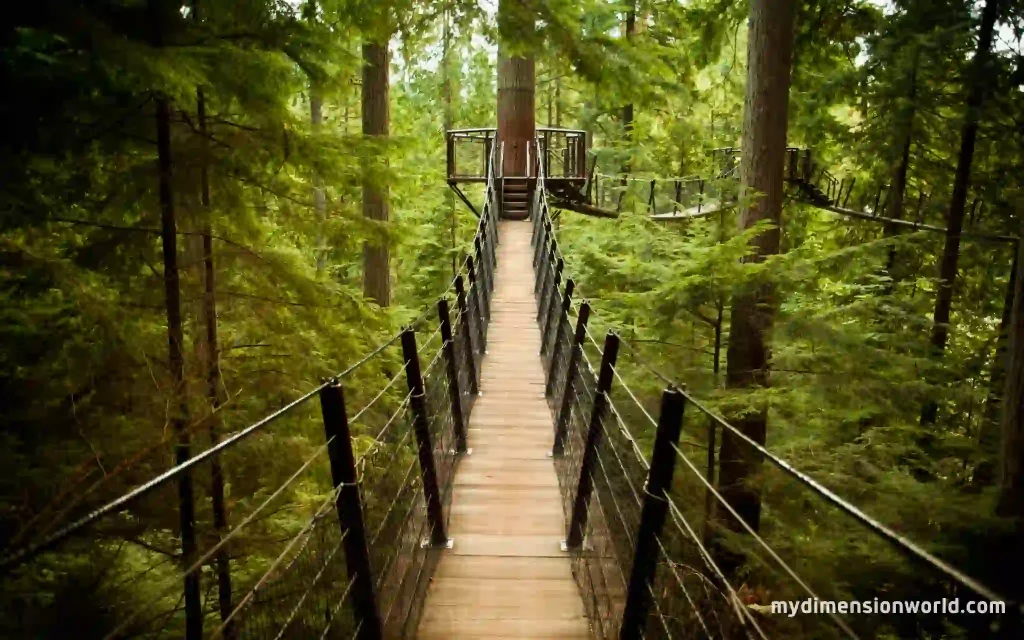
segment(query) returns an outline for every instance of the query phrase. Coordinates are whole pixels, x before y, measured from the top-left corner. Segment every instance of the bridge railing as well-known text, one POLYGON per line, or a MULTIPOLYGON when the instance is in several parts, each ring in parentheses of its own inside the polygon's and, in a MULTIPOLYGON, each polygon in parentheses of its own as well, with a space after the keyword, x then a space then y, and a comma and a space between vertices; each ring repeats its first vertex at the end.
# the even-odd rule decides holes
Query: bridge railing
POLYGON ((649 364, 637 346, 625 340, 582 294, 559 247, 544 194, 537 195, 533 212, 534 261, 547 395, 554 418, 553 455, 563 500, 567 552, 595 633, 600 637, 849 638, 896 637, 1020 637, 1021 608, 867 514, 764 447, 649 364), (983 616, 966 614, 967 600, 1005 608, 1005 614, 983 616), (927 602, 928 611, 903 609, 915 602, 927 602), (772 614, 772 601, 785 602, 786 611, 772 614))
POLYGON ((0 596, 0 635, 11 638, 130 637, 183 638, 375 638, 411 635, 439 547, 445 547, 455 468, 466 447, 466 428, 477 396, 496 268, 498 196, 488 175, 486 199, 472 246, 462 268, 436 303, 405 328, 356 363, 273 412, 222 439, 218 444, 140 482, 134 489, 100 505, 70 500, 59 522, 0 558, 4 581, 0 596), (214 462, 225 479, 227 497, 223 523, 211 516, 209 485, 214 462))

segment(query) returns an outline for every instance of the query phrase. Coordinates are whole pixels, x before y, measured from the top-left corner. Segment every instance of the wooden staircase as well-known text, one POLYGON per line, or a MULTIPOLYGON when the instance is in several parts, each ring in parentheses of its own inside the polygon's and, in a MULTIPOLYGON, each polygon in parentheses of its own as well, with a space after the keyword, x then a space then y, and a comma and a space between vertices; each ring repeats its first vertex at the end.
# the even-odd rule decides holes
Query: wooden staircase
POLYGON ((502 179, 502 218, 512 220, 526 220, 529 216, 530 183, 528 178, 522 177, 507 177, 502 179))

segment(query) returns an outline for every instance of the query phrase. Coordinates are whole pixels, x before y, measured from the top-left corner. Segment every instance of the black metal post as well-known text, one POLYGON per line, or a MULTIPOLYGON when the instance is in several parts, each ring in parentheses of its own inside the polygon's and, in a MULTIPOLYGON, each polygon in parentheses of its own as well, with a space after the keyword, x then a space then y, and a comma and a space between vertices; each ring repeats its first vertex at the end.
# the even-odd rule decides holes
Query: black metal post
POLYGON ((379 613, 371 568, 354 455, 352 447, 342 385, 335 382, 323 388, 319 395, 327 442, 327 449, 333 484, 336 491, 335 506, 343 538, 343 544, 349 578, 352 582, 351 599, 355 620, 359 627, 359 640, 378 640, 383 637, 381 619, 379 613))
MULTIPOLYGON (((485 307, 486 303, 480 292, 481 286, 477 278, 474 263, 471 255, 466 257, 467 272, 472 292, 472 300, 468 304, 472 306, 474 313, 477 318, 477 326, 476 328, 481 352, 485 350, 487 326, 487 315, 485 307)), ((470 330, 472 330, 471 323, 470 324, 470 330)))
POLYGON ((471 382, 471 391, 474 395, 479 393, 478 381, 477 377, 471 324, 468 321, 468 309, 462 277, 460 274, 455 280, 456 298, 462 321, 462 325, 464 340, 464 355, 471 382))
POLYGON ((656 180, 652 179, 650 183, 649 211, 650 214, 652 215, 656 213, 655 204, 655 200, 656 180))
POLYGON ((418 446, 418 458, 427 510, 427 515, 431 530, 430 541, 433 546, 447 546, 448 539, 445 529, 443 510, 434 459, 429 429, 429 418, 425 398, 425 393, 417 350, 414 330, 407 328, 402 331, 401 341, 406 367, 407 382, 411 393, 410 406, 413 418, 413 426, 418 446))
POLYGON ((476 254, 476 264, 478 268, 479 281, 481 285, 481 293, 484 297, 484 302, 487 308, 490 308, 491 293, 493 290, 493 281, 491 271, 491 265, 488 265, 484 259, 480 237, 475 238, 476 254))
POLYGON ((845 200, 844 198, 842 207, 847 208, 848 204, 856 179, 855 177, 850 180, 848 185, 845 200))
POLYGON ((593 489, 593 481, 592 474, 597 462, 597 452, 603 433, 603 419, 608 407, 608 393, 610 389, 619 346, 619 337, 609 330, 604 343, 604 351, 588 431, 585 447, 581 463, 576 495, 574 501, 566 547, 570 549, 577 549, 582 545, 588 517, 589 499, 593 489))
POLYGON ((438 310, 442 340, 447 369, 449 396, 456 442, 456 452, 461 453, 467 451, 467 442, 466 427, 463 416, 461 391, 459 387, 458 372, 452 329, 450 321, 449 304, 447 299, 443 298, 438 301, 438 310))
POLYGON ((543 340, 546 339, 546 328, 549 317, 550 311, 554 301, 557 300, 559 286, 561 282, 561 274, 564 267, 564 260, 560 258, 555 259, 555 251, 553 247, 551 250, 551 259, 555 266, 553 274, 550 278, 550 286, 545 283, 539 303, 537 323, 541 323, 542 339, 542 353, 543 351, 543 340))
POLYGON ((563 455, 568 422, 571 412, 575 381, 577 374, 583 346, 586 338, 586 327, 590 312, 590 304, 584 300, 580 306, 572 348, 566 374, 566 380, 563 391, 559 414, 555 426, 555 435, 553 455, 563 455))
MULTIPOLYGON (((545 395, 550 396, 553 392, 553 385, 561 343, 560 344, 561 326, 567 320, 575 285, 573 278, 567 278, 566 284, 561 306, 557 316, 554 321, 554 339, 551 349, 551 361, 549 369, 549 373, 546 384, 545 395)), ((543 351, 547 343, 548 338, 547 331, 542 336, 542 342, 541 347, 543 351)))
POLYGON ((536 263, 538 277, 535 286, 534 294, 538 293, 544 281, 546 264, 545 260, 550 258, 550 254, 549 250, 553 241, 551 221, 545 217, 544 222, 544 229, 541 237, 538 243, 538 255, 536 263))
POLYGON ((662 529, 668 510, 666 491, 670 489, 676 461, 676 444, 680 436, 686 396, 672 387, 664 390, 656 436, 635 543, 634 557, 619 634, 620 640, 634 640, 642 637, 644 625, 651 602, 650 589, 654 579, 657 565, 657 536, 662 529))

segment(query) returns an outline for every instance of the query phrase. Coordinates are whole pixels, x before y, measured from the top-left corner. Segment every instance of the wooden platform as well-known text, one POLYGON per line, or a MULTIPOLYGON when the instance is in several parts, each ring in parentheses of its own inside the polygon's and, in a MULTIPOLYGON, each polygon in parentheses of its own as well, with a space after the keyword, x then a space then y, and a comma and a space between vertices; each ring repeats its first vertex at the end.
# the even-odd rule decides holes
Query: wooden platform
POLYGON ((474 638, 592 638, 568 555, 560 550, 565 525, 553 462, 548 456, 553 440, 553 422, 544 397, 544 374, 539 356, 540 336, 536 320, 529 222, 501 222, 499 231, 498 264, 489 334, 488 353, 483 362, 481 392, 469 425, 468 444, 473 452, 461 460, 456 476, 449 531, 455 545, 442 556, 427 595, 417 637, 425 639, 474 638))

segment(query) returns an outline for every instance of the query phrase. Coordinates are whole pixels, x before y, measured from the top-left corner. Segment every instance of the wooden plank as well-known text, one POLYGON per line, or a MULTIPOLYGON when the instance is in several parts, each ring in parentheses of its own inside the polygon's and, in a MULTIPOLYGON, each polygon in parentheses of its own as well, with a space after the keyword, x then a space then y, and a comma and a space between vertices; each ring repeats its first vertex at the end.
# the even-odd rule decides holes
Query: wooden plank
POLYGON ((536 321, 530 223, 503 222, 500 227, 499 264, 486 353, 481 365, 481 395, 476 400, 467 431, 472 454, 462 458, 455 476, 448 531, 454 548, 443 552, 428 592, 418 632, 420 638, 589 638, 591 633, 568 555, 560 549, 565 527, 564 506, 550 452, 553 441, 553 417, 544 393, 545 368, 539 354, 540 334, 536 321))

